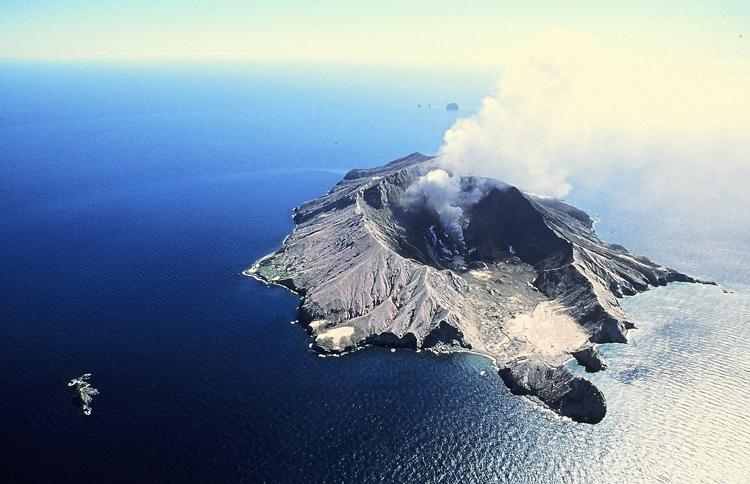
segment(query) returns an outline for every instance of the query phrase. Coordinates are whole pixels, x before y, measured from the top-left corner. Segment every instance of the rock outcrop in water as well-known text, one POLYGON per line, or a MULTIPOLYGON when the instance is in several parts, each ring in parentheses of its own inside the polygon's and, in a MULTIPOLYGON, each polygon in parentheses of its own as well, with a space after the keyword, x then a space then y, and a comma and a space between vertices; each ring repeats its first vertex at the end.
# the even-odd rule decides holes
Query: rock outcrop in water
POLYGON ((84 414, 89 416, 92 412, 91 405, 94 396, 99 394, 98 390, 90 386, 89 380, 91 376, 91 373, 86 373, 78 378, 72 379, 68 384, 69 387, 74 387, 77 392, 77 402, 82 408, 84 414))
POLYGON ((435 210, 404 206, 406 190, 436 166, 435 159, 416 153, 377 168, 351 170, 330 192, 295 209, 296 227, 278 251, 258 261, 246 274, 289 288, 301 295, 300 317, 313 336, 313 347, 321 353, 339 353, 369 344, 398 348, 422 348, 443 351, 473 351, 492 357, 500 369, 500 376, 513 393, 534 397, 554 411, 580 422, 597 423, 606 413, 605 396, 590 382, 574 375, 563 365, 573 355, 592 372, 605 368, 594 348, 594 343, 625 342, 627 330, 632 327, 618 303, 618 298, 674 281, 695 282, 690 277, 628 252, 624 247, 602 241, 595 235, 589 215, 559 200, 534 196, 496 181, 474 177, 460 177, 461 190, 474 193, 481 187, 481 196, 463 211, 461 241, 446 230, 435 210))

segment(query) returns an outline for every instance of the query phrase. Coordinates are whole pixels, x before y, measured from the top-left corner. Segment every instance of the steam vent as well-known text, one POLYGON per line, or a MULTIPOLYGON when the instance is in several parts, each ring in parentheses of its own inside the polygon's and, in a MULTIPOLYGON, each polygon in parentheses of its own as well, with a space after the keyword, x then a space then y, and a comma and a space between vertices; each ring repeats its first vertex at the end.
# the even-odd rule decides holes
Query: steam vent
POLYGON ((675 281, 698 282, 688 276, 656 264, 596 237, 589 215, 562 201, 534 196, 494 179, 451 175, 437 167, 437 159, 416 153, 377 168, 352 170, 327 193, 294 209, 295 228, 278 251, 256 262, 245 274, 292 289, 302 297, 298 315, 313 337, 313 349, 325 354, 345 352, 368 345, 450 352, 470 350, 494 358, 503 381, 514 394, 529 396, 557 413, 579 422, 598 423, 606 414, 605 396, 588 380, 574 375, 563 365, 573 357, 591 372, 606 367, 596 351, 596 343, 625 342, 628 329, 632 328, 617 299, 675 281), (430 202, 428 192, 416 189, 433 179, 449 177, 456 187, 455 203, 444 208, 430 202))

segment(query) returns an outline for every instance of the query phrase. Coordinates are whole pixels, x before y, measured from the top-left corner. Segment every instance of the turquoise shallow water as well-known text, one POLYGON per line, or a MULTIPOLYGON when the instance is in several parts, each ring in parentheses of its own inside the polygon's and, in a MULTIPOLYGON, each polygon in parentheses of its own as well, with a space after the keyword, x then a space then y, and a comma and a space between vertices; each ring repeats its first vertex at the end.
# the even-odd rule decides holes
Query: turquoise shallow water
MULTIPOLYGON (((719 243, 736 248, 731 271, 722 271, 728 261, 696 246, 690 269, 736 288, 732 295, 710 286, 675 284, 622 301, 639 329, 630 333, 631 344, 603 346, 610 369, 588 376, 604 391, 610 409, 603 423, 593 426, 572 423, 510 394, 496 375, 478 376, 489 364, 485 358, 466 354, 445 357, 371 348, 340 358, 321 358, 308 351, 306 331, 294 324, 296 296, 239 275, 252 261, 276 248, 291 228, 290 208, 325 191, 354 166, 373 166, 413 151, 435 152, 456 114, 415 107, 457 100, 470 114, 494 79, 456 73, 413 73, 394 86, 395 71, 312 69, 278 66, 233 67, 7 64, 0 67, 0 161, 3 216, 0 220, 3 262, 0 297, 0 364, 4 370, 0 411, 1 482, 356 482, 361 481, 478 482, 742 482, 750 455, 750 369, 748 357, 750 299, 744 267, 745 248, 726 236, 719 243), (65 381, 86 371, 94 373, 93 384, 101 390, 87 419, 73 404, 65 381)), ((658 260, 684 270, 685 252, 656 244, 646 231, 631 230, 628 245, 637 250, 650 244, 659 249, 658 260)), ((616 235, 627 226, 611 204, 601 223, 602 232, 616 235)))

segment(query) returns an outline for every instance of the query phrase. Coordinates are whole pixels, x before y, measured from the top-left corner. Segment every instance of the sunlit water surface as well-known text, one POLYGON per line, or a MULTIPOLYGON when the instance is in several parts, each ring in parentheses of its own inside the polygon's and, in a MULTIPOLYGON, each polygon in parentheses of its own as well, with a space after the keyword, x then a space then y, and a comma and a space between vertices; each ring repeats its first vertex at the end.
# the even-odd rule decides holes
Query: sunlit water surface
MULTIPOLYGON (((440 106, 457 99, 470 114, 494 79, 457 74, 414 74, 399 85, 392 85, 399 72, 339 72, 331 68, 305 71, 286 66, 200 69, 193 67, 37 65, 9 64, 1 66, 0 113, 3 272, 0 296, 0 361, 3 395, 0 401, 0 482, 347 482, 370 481, 463 482, 740 482, 748 477, 750 417, 750 294, 742 276, 724 278, 734 293, 710 286, 677 284, 622 301, 639 330, 630 332, 630 344, 602 347, 611 368, 592 376, 571 364, 572 369, 595 382, 608 398, 608 415, 599 425, 574 424, 509 393, 495 373, 480 378, 489 361, 474 355, 439 356, 369 348, 341 358, 321 358, 308 350, 308 334, 294 323, 296 296, 239 275, 252 261, 276 248, 291 228, 290 207, 326 191, 348 168, 375 165, 413 151, 434 152, 455 117, 440 106), (100 392, 91 417, 82 417, 65 382, 88 370, 100 392)), ((722 262, 707 258, 690 262, 700 274, 717 275, 722 262)), ((652 244, 647 233, 631 238, 636 247, 652 244)), ((606 223, 601 230, 615 234, 622 226, 606 223)), ((659 261, 675 265, 685 253, 675 250, 674 259, 659 261)))

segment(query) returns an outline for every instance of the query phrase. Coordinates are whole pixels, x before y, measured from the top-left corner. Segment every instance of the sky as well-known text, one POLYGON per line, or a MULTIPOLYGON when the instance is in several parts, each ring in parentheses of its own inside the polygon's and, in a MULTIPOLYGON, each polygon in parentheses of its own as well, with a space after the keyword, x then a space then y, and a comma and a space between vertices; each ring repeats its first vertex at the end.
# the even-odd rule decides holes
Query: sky
POLYGON ((568 2, 480 0, 448 1, 346 1, 334 0, 312 1, 144 1, 0 0, 0 59, 202 59, 270 61, 306 61, 434 64, 503 64, 516 45, 529 43, 536 35, 559 25, 571 31, 591 33, 609 49, 684 58, 750 60, 750 4, 747 0, 683 1, 643 1, 613 2, 574 0, 568 2))

